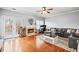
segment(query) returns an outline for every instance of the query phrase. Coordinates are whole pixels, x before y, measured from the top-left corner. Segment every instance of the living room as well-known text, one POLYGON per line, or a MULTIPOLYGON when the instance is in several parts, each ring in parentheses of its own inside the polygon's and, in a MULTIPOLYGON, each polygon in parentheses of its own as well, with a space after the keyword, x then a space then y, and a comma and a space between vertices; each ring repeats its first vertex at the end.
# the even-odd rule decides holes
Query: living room
POLYGON ((79 22, 78 24, 79 20, 78 21, 79 17, 79 8, 77 7, 1 7, 0 10, 0 43, 1 41, 0 46, 0 51, 5 52, 18 52, 16 51, 23 52, 74 52, 79 51, 79 46, 78 48, 79 44, 78 42, 79 38, 79 26, 78 28, 79 22))

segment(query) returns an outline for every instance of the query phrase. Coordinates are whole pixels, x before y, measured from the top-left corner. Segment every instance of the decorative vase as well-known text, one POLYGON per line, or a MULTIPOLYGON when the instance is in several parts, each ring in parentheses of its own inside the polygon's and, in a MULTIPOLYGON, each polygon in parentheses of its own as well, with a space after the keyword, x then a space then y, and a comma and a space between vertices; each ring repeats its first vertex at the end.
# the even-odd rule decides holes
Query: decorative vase
POLYGON ((33 23, 33 19, 28 19, 29 24, 32 25, 33 23))

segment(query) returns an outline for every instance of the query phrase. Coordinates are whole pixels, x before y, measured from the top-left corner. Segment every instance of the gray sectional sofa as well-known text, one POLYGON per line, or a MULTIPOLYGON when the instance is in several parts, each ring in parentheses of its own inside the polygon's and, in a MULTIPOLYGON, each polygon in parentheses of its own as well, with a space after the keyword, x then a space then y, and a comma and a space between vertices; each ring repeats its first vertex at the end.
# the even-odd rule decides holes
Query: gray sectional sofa
POLYGON ((61 44, 62 42, 63 46, 65 43, 65 46, 69 46, 67 47, 72 48, 76 50, 77 52, 78 46, 78 42, 77 42, 79 39, 79 30, 77 29, 64 28, 52 28, 48 31, 46 31, 45 30, 44 35, 52 37, 56 37, 57 36, 62 37, 58 39, 61 44), (72 35, 72 36, 71 37, 71 35, 72 35), (67 39, 64 39, 65 38, 67 39), (76 39, 77 39, 77 40, 76 41, 76 39))

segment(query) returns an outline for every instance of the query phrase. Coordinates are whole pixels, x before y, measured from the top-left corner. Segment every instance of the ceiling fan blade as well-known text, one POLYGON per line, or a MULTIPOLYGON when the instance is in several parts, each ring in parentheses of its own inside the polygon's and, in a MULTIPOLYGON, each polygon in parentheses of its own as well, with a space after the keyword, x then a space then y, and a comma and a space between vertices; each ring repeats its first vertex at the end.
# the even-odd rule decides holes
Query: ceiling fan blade
POLYGON ((53 8, 49 8, 51 9, 47 9, 49 10, 53 10, 53 8))
POLYGON ((51 13, 49 11, 46 13, 51 13))

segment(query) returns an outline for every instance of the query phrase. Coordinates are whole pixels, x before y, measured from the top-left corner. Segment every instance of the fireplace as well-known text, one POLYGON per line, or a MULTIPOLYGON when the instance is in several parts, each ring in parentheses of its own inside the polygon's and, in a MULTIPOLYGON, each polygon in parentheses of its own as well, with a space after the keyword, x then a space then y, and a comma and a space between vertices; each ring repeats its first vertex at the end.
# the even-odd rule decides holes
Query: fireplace
POLYGON ((28 29, 28 33, 33 33, 34 31, 34 29, 28 29))
POLYGON ((28 36, 35 35, 35 26, 30 26, 26 27, 26 35, 28 36))

